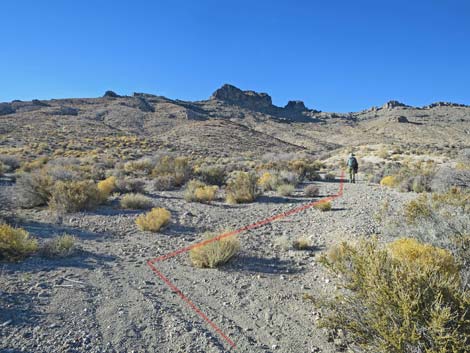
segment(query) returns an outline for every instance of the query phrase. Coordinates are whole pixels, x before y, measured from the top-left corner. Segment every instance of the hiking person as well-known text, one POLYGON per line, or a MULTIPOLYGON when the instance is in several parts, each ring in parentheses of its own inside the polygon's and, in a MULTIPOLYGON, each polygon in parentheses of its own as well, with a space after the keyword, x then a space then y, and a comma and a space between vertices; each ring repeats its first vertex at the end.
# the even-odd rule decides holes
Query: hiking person
POLYGON ((349 182, 351 183, 355 183, 355 176, 358 171, 358 162, 356 158, 355 157, 354 153, 351 153, 349 156, 347 163, 349 174, 349 182))

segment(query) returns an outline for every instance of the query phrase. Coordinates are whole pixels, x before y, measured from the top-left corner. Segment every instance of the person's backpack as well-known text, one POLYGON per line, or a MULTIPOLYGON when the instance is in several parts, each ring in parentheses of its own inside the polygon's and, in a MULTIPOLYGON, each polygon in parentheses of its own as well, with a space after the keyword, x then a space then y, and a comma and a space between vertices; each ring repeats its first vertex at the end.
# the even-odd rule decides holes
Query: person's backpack
POLYGON ((356 158, 354 157, 350 157, 348 160, 348 167, 349 167, 355 170, 358 168, 358 163, 356 158))

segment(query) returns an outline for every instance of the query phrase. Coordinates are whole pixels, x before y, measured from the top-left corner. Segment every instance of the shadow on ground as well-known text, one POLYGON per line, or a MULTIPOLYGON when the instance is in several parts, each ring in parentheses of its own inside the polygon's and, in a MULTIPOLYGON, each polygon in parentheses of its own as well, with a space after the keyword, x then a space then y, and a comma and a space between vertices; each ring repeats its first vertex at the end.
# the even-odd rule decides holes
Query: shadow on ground
POLYGON ((243 255, 241 255, 236 257, 233 261, 229 263, 221 269, 228 272, 236 271, 243 272, 251 272, 269 274, 293 274, 303 272, 293 261, 287 260, 282 260, 278 258, 265 258, 243 255))
POLYGON ((33 295, 36 295, 23 292, 3 292, 2 290, 0 298, 0 325, 9 322, 8 325, 22 326, 28 324, 34 324, 40 316, 38 312, 34 310, 33 295))
POLYGON ((111 255, 94 253, 80 249, 77 249, 75 253, 66 257, 60 258, 46 258, 36 255, 16 263, 1 263, 2 271, 11 272, 21 272, 34 273, 52 271, 59 268, 63 269, 68 268, 92 269, 105 267, 116 260, 116 257, 111 255))

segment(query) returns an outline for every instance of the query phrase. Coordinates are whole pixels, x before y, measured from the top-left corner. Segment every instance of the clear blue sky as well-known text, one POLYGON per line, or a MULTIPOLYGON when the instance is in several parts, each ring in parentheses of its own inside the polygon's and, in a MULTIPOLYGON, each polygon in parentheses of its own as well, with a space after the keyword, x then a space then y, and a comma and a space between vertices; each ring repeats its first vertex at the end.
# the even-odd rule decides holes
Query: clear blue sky
POLYGON ((396 99, 412 105, 422 105, 441 100, 470 104, 470 0, 375 0, 311 1, 242 0, 142 1, 61 0, 41 1, 2 1, 0 27, 0 101, 99 96, 109 89, 121 94, 144 92, 188 100, 204 99, 225 82, 244 88, 270 93, 276 105, 285 105, 290 98, 304 100, 307 106, 327 111, 355 111, 396 99))

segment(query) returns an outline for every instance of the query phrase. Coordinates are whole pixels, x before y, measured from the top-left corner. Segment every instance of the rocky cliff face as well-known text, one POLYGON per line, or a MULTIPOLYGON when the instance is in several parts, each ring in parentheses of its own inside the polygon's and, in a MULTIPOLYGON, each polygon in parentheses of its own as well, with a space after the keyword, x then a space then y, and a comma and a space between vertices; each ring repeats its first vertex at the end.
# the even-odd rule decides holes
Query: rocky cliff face
POLYGON ((247 109, 268 114, 281 119, 289 121, 311 121, 314 114, 318 112, 318 111, 308 109, 302 101, 298 100, 291 100, 283 107, 273 106, 271 97, 265 93, 260 93, 253 91, 244 91, 232 85, 226 84, 213 93, 210 99, 247 109))
POLYGON ((260 110, 269 109, 272 105, 272 99, 268 94, 264 93, 259 93, 252 91, 243 91, 236 87, 228 84, 225 84, 220 88, 215 91, 209 99, 224 101, 223 102, 243 107, 254 110, 260 110))

